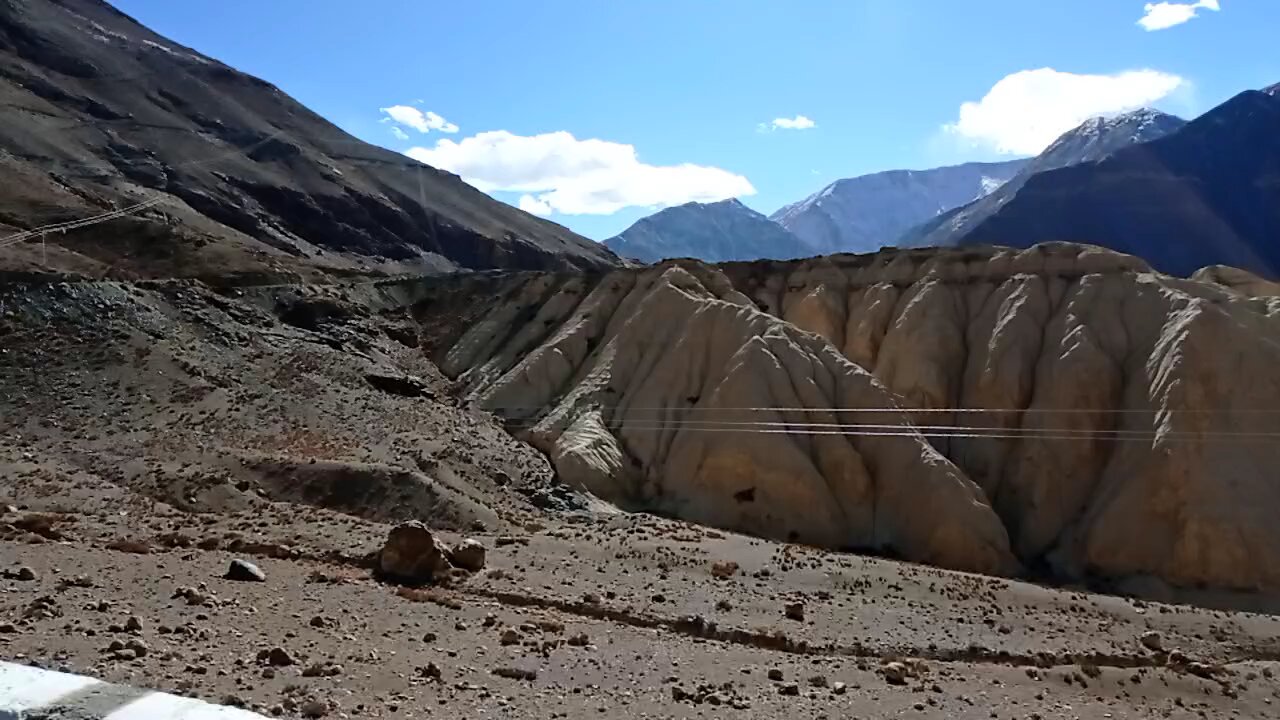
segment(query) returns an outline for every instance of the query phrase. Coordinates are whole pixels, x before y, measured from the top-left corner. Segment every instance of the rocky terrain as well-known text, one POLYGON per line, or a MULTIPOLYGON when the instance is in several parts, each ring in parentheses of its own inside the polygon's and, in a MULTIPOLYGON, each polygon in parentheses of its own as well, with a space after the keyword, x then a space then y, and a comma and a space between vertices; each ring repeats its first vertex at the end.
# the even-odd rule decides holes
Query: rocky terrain
POLYGON ((241 282, 276 282, 357 275, 439 272, 463 268, 592 268, 618 265, 618 258, 596 243, 488 197, 451 175, 352 137, 267 83, 155 34, 100 0, 0 0, 0 175, 0 278, 55 274, 116 278, 196 276, 241 282), (93 217, 124 209, 129 213, 90 226, 42 236, 19 234, 30 228, 93 217))
MULTIPOLYGON (((1154 582, 1127 588, 1148 598, 1093 595, 1084 584, 1040 587, 1024 549, 1036 536, 1005 523, 1034 488, 1015 474, 993 507, 973 458, 996 458, 1000 440, 972 440, 965 451, 913 429, 904 437, 832 437, 692 432, 691 409, 778 405, 876 409, 865 422, 911 429, 911 408, 926 408, 930 373, 909 332, 917 313, 951 323, 938 304, 947 296, 974 313, 973 343, 985 307, 1018 307, 963 387, 996 389, 1006 376, 1026 381, 1048 408, 1050 380, 1032 381, 1019 332, 1043 312, 1074 329, 1044 333, 1058 372, 1104 387, 1096 356, 1120 335, 1093 336, 1087 298, 1129 291, 1119 324, 1163 303, 1181 308, 1165 317, 1164 360, 1142 356, 1139 328, 1124 356, 1165 379, 1163 398, 1212 390, 1184 387, 1201 333, 1241 353, 1234 367, 1246 374, 1269 311, 1268 284, 1222 267, 1187 282, 1147 273, 1136 260, 1079 248, 1048 248, 1033 254, 918 253, 786 263, 676 264, 609 274, 489 273, 329 285, 215 289, 193 281, 39 283, 0 285, 0 657, 293 717, 419 716, 686 717, 744 711, 754 716, 1067 717, 1276 717, 1279 624, 1271 616, 1161 604, 1150 597, 1265 608, 1266 593, 1178 595, 1154 582), (870 332, 873 314, 847 303, 839 341, 800 329, 834 317, 834 282, 857 295, 857 279, 877 278, 886 332, 870 332), (875 521, 863 525, 855 495, 842 495, 843 526, 813 478, 845 469, 836 486, 873 494, 875 521), (846 358, 880 358, 921 356, 882 381, 846 358), (791 543, 763 520, 789 521, 796 496, 812 502, 791 543), (946 565, 1019 575, 1019 580, 956 572, 865 554, 868 550, 946 565), (675 472, 698 456, 716 471, 664 477, 647 474, 661 458, 675 472), (387 542, 393 528, 417 519, 416 542, 387 542), (613 444, 629 474, 604 475, 613 444), (758 373, 758 395, 743 394, 745 373, 758 373), (666 345, 672 362, 644 349, 666 345), (654 325, 650 310, 676 313, 654 325)), ((1215 504, 1194 464, 1166 477, 1161 503, 1128 504, 1137 525, 1189 492, 1214 515, 1233 513, 1232 540, 1267 573, 1267 531, 1236 505, 1215 504)), ((1230 455, 1196 445, 1243 493, 1266 455, 1230 455)), ((1067 446, 1022 440, 1042 468, 1076 459, 1067 446)), ((1197 552, 1221 558, 1209 512, 1186 519, 1202 529, 1197 552)), ((1149 442, 1128 462, 1141 483, 1149 442)), ((1243 494, 1261 516, 1274 499, 1243 494)), ((1171 404, 1168 434, 1188 430, 1171 404)), ((1269 389, 1254 383, 1254 406, 1267 407, 1269 389)), ((1192 462, 1168 444, 1170 467, 1192 462)), ((1155 534, 1134 550, 1157 548, 1155 534)))
POLYGON ((1280 158, 1280 97, 1273 91, 1248 90, 1164 136, 1118 150, 1099 160, 1040 172, 1028 177, 1015 194, 997 203, 982 203, 909 242, 920 245, 980 245, 992 243, 1024 247, 1047 241, 1085 241, 1142 257, 1160 271, 1186 276, 1207 265, 1232 265, 1272 279, 1280 275, 1280 253, 1274 240, 1280 233, 1276 180, 1280 158))
POLYGON ((710 262, 762 259, 789 259, 814 255, 811 247, 773 221, 747 207, 735 199, 711 203, 692 203, 665 209, 639 220, 619 235, 604 241, 604 245, 620 256, 650 263, 670 258, 695 258, 710 262))
POLYGON ((924 170, 895 170, 839 180, 807 198, 779 209, 769 217, 809 245, 812 254, 873 252, 884 246, 893 246, 906 231, 953 209, 985 196, 1018 174, 1029 161, 1019 159, 997 163, 974 163, 924 170))
POLYGON ((594 277, 537 275, 459 280, 417 311, 459 321, 433 345, 433 355, 471 401, 508 419, 521 436, 549 455, 561 480, 619 505, 786 541, 880 553, 950 568, 1000 575, 1036 575, 1165 593, 1243 594, 1239 601, 1273 607, 1280 584, 1280 532, 1269 516, 1280 497, 1270 469, 1279 460, 1278 296, 1250 296, 1268 284, 1223 272, 1233 286, 1157 275, 1139 259, 1085 246, 1047 245, 1025 250, 896 251, 785 263, 707 265, 679 263, 594 277))

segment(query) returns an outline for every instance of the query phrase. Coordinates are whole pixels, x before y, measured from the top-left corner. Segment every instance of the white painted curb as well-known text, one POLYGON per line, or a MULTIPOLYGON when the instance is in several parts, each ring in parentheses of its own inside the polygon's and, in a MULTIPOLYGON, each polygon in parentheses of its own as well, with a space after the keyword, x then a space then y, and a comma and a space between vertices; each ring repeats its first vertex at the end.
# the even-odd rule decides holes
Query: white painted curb
POLYGON ((93 678, 8 663, 0 661, 0 720, 36 720, 42 718, 64 718, 68 720, 266 720, 264 716, 245 710, 159 692, 111 684, 93 678))

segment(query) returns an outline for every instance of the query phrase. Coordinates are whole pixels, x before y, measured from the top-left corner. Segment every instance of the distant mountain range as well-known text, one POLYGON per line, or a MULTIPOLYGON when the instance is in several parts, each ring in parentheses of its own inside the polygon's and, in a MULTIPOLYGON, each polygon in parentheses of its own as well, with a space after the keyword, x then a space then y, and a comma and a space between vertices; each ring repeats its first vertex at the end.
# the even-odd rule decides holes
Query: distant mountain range
POLYGON ((924 235, 924 244, 969 245, 994 244, 1024 247, 1047 241, 1075 241, 1099 245, 1140 256, 1162 271, 1185 276, 1207 265, 1231 265, 1270 277, 1280 276, 1280 87, 1273 86, 1264 91, 1246 91, 1162 137, 1122 147, 1099 160, 1046 170, 1027 177, 1017 192, 996 207, 972 213, 974 219, 951 229, 924 235))
POLYGON ((895 244, 903 246, 944 246, 958 244, 965 235, 1013 199, 1029 179, 1039 173, 1083 163, 1096 162, 1123 148, 1157 139, 1181 129, 1187 122, 1178 117, 1150 109, 1142 109, 1110 118, 1093 118, 1062 135, 1044 151, 1025 165, 1015 177, 992 193, 944 213, 905 233, 895 244))
POLYGON ((891 171, 836 181, 809 198, 783 207, 769 218, 787 233, 770 228, 761 216, 736 202, 681 206, 642 220, 608 245, 622 254, 648 261, 676 255, 719 260, 875 251, 884 246, 950 246, 987 244, 1025 247, 1049 241, 1072 241, 1103 246, 1140 256, 1162 271, 1186 276, 1208 265, 1232 265, 1269 277, 1280 277, 1280 84, 1241 94, 1191 122, 1151 109, 1091 120, 1065 133, 1036 158, 990 164, 971 164, 921 171, 891 171), (725 215, 742 216, 742 226, 723 221, 725 215))
POLYGON ((664 209, 635 223, 622 233, 603 242, 609 249, 620 256, 647 262, 655 262, 666 258, 693 257, 712 262, 767 258, 774 259, 793 259, 819 254, 786 229, 734 199, 711 203, 692 203, 664 209))
POLYGON ((882 246, 895 244, 898 237, 911 228, 954 208, 989 194, 1018 174, 1029 161, 1021 159, 998 163, 974 163, 928 170, 895 170, 835 181, 810 197, 780 209, 769 217, 811 246, 813 254, 873 252, 882 246))

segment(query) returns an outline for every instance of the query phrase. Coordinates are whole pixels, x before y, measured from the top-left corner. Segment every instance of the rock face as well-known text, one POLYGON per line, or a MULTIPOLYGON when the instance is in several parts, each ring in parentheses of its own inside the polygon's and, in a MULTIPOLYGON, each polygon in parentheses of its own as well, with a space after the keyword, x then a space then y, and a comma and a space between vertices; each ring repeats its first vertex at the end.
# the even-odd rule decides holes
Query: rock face
POLYGON ((437 542, 428 527, 417 520, 400 524, 391 530, 378 558, 379 568, 384 576, 407 582, 420 583, 432 580, 437 572, 447 569, 448 565, 444 551, 437 542))
POLYGON ((598 276, 495 276, 453 279, 417 308, 425 316, 454 318, 455 327, 437 330, 427 345, 470 400, 505 417, 552 460, 561 479, 618 505, 775 538, 885 553, 952 568, 1006 575, 1028 567, 1066 579, 1157 577, 1175 585, 1243 590, 1280 587, 1280 486, 1275 479, 1280 447, 1268 433, 1280 432, 1280 297, 1252 295, 1215 282, 1180 280, 1155 273, 1141 260, 1093 247, 1059 244, 1021 250, 986 248, 938 251, 895 251, 785 263, 742 263, 713 267, 686 261, 598 276))
POLYGON ((1123 148, 1098 161, 1035 173, 1006 202, 949 231, 926 235, 918 244, 977 245, 996 243, 1028 247, 1039 242, 1084 239, 1092 243, 1142 257, 1160 271, 1186 276, 1207 265, 1230 265, 1274 279, 1280 276, 1280 212, 1280 188, 1274 180, 1280 161, 1280 95, 1248 90, 1164 137, 1123 148))
POLYGON ((695 258, 711 262, 762 259, 789 259, 809 256, 815 254, 809 246, 781 226, 734 199, 713 203, 691 203, 662 210, 638 221, 622 233, 605 241, 605 245, 619 255, 649 263, 671 258, 695 258))
POLYGON ((884 246, 894 245, 906 231, 939 215, 988 194, 1016 175, 1026 163, 1026 159, 998 163, 974 163, 919 171, 895 170, 836 181, 810 197, 777 210, 770 218, 800 238, 810 249, 809 255, 844 252, 873 252, 884 246))
POLYGON ((615 267, 620 261, 599 244, 491 198, 456 177, 352 137, 270 85, 154 33, 100 0, 4 0, 0 5, 0 182, 0 238, 35 226, 90 217, 158 198, 162 203, 122 218, 48 237, 47 258, 38 239, 0 249, 0 273, 70 272, 154 277, 231 275, 279 279, 378 271, 390 273, 496 268, 558 269, 615 267))
POLYGON ((1013 199, 1029 178, 1038 173, 1085 163, 1097 162, 1124 148, 1158 139, 1177 131, 1187 124, 1183 119, 1153 109, 1145 108, 1111 118, 1092 118, 1064 134, 1039 155, 1024 166, 1015 177, 992 193, 943 214, 904 234, 898 244, 911 247, 953 245, 972 228, 984 221, 1013 199))

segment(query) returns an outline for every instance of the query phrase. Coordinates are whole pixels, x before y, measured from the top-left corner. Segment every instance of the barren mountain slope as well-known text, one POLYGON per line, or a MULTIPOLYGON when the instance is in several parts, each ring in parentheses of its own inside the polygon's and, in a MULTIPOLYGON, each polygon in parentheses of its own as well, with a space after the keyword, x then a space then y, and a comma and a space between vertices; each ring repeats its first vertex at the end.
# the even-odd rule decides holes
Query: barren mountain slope
MULTIPOLYGON (((1280 692, 1276 618, 1108 597, 754 538, 645 514, 624 515, 553 480, 548 463, 532 448, 509 437, 492 418, 451 398, 447 381, 416 347, 418 337, 456 334, 455 318, 427 312, 480 287, 525 287, 537 276, 490 276, 215 292, 196 283, 80 283, 0 289, 0 658, 203 698, 283 718, 528 717, 695 717, 746 711, 752 717, 905 717, 985 720, 990 717, 1273 717, 1280 692), (370 560, 395 522, 422 518, 448 543, 471 535, 488 546, 485 568, 427 588, 396 587, 370 573, 370 560), (261 583, 226 577, 232 559, 254 562, 265 576, 261 583)), ((956 471, 913 439, 913 452, 945 467, 912 482, 957 493, 956 471)), ((780 324, 760 342, 792 342, 835 366, 818 342, 780 324)), ((776 267, 743 265, 728 270, 745 287, 752 272, 776 278, 776 267)), ((690 265, 716 291, 733 298, 724 275, 690 265)), ((553 295, 572 277, 547 283, 553 295)))
POLYGON ((785 263, 740 263, 715 267, 683 262, 598 276, 533 274, 460 279, 415 309, 418 317, 459 318, 451 327, 431 329, 440 366, 481 406, 508 418, 526 439, 549 454, 561 478, 615 503, 780 539, 893 553, 946 567, 1007 574, 1023 570, 1068 579, 1099 577, 1133 585, 1153 577, 1178 587, 1241 591, 1280 589, 1280 528, 1273 521, 1280 489, 1271 470, 1279 461, 1280 297, 1254 297, 1222 285, 1158 275, 1134 258, 1087 246, 1045 245, 1022 251, 985 248, 890 252, 785 263))
POLYGON ((99 0, 0 0, 0 175, 0 238, 37 226, 89 217, 156 199, 163 203, 92 227, 48 236, 45 250, 37 238, 0 245, 0 272, 70 271, 97 276, 148 277, 238 275, 251 279, 373 272, 437 271, 458 268, 585 268, 617 265, 610 251, 562 227, 496 201, 451 175, 352 137, 269 84, 159 36, 99 0))

